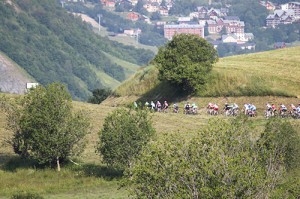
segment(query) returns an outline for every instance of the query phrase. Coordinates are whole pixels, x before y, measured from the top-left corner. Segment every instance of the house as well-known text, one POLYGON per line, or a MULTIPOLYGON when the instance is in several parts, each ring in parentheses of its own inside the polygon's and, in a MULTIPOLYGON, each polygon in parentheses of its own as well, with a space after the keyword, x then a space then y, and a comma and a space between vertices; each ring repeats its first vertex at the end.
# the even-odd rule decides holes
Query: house
POLYGON ((191 20, 191 18, 189 17, 179 17, 177 21, 179 24, 188 24, 191 20))
POLYGON ((243 33, 237 34, 239 33, 233 33, 233 35, 235 35, 237 39, 237 43, 241 44, 245 43, 254 39, 254 37, 253 33, 243 33))
POLYGON ((138 2, 138 0, 128 0, 134 7, 138 2))
POLYGON ((300 2, 289 2, 289 3, 281 5, 281 9, 284 10, 292 10, 294 11, 294 15, 296 19, 299 19, 300 17, 300 2))
POLYGON ((236 35, 232 34, 227 34, 229 35, 222 35, 222 42, 225 43, 237 43, 238 41, 238 39, 236 35))
POLYGON ((208 8, 203 6, 199 7, 197 7, 197 10, 199 18, 205 18, 206 17, 208 12, 208 8))
POLYGON ((275 10, 273 14, 268 15, 266 19, 266 23, 267 27, 275 27, 279 24, 290 24, 294 22, 295 21, 295 17, 294 10, 275 10))
POLYGON ((285 42, 277 42, 274 44, 274 48, 277 49, 281 48, 285 48, 286 46, 285 42))
POLYGON ((219 18, 220 14, 220 10, 218 9, 211 8, 207 13, 207 16, 212 19, 217 20, 219 18))
POLYGON ((39 86, 39 83, 26 83, 26 87, 25 92, 29 92, 31 89, 37 88, 35 87, 39 86))
POLYGON ((237 44, 235 45, 243 50, 255 50, 256 44, 254 43, 246 43, 242 44, 237 44))
POLYGON ((110 8, 114 8, 115 6, 115 2, 113 1, 105 1, 104 7, 105 6, 110 8))
POLYGON ((141 29, 126 29, 128 30, 124 30, 124 34, 129 35, 127 36, 135 37, 142 32, 141 29))
POLYGON ((219 40, 215 40, 213 41, 209 41, 210 44, 213 45, 214 48, 217 49, 219 44, 220 44, 223 42, 219 40))
POLYGON ((240 18, 237 16, 224 16, 224 20, 231 21, 240 21, 240 18))
POLYGON ((213 20, 207 20, 208 31, 210 34, 214 34, 219 33, 221 32, 224 25, 223 19, 219 19, 215 21, 213 20))
POLYGON ((199 17, 199 13, 197 12, 191 12, 189 15, 189 16, 192 20, 194 18, 198 19, 199 17))
POLYGON ((127 19, 131 20, 132 21, 137 21, 139 19, 140 15, 140 14, 135 12, 131 12, 127 14, 127 19))
POLYGON ((227 16, 228 12, 229 14, 229 9, 227 8, 220 8, 220 16, 223 17, 227 16))
POLYGON ((267 10, 275 10, 276 8, 276 6, 270 1, 260 1, 260 5, 264 6, 267 10))
POLYGON ((169 11, 167 7, 165 7, 161 6, 159 10, 160 15, 164 16, 168 16, 169 15, 169 11))
POLYGON ((175 34, 193 34, 198 35, 203 38, 204 38, 204 26, 197 24, 193 25, 187 24, 178 24, 170 25, 166 24, 168 25, 164 25, 164 37, 169 40, 171 40, 175 34))
POLYGON ((156 2, 152 2, 154 3, 148 3, 142 6, 147 10, 147 11, 151 13, 159 11, 159 9, 160 5, 156 2))
POLYGON ((227 34, 232 33, 243 34, 244 32, 245 25, 243 21, 226 20, 223 20, 225 29, 227 34))
POLYGON ((250 41, 254 39, 254 37, 253 33, 244 33, 244 36, 245 40, 250 41))

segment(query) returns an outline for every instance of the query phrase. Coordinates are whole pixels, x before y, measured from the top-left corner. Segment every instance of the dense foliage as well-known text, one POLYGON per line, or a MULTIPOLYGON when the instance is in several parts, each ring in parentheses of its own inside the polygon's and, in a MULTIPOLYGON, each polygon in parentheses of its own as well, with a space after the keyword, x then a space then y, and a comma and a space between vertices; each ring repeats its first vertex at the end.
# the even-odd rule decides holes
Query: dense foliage
POLYGON ((86 117, 81 112, 73 113, 72 110, 72 103, 71 96, 63 85, 57 83, 53 83, 45 87, 39 86, 36 88, 29 91, 24 98, 19 106, 12 106, 13 108, 6 109, 8 112, 8 126, 14 133, 11 143, 15 152, 24 158, 32 159, 36 161, 40 164, 47 164, 52 165, 56 163, 59 169, 59 163, 66 160, 69 156, 78 154, 83 151, 84 142, 82 141, 87 132, 89 124, 86 117))
POLYGON ((154 63, 156 64, 159 71, 159 80, 166 80, 173 84, 180 86, 184 90, 190 91, 199 90, 203 84, 206 84, 209 73, 212 69, 212 65, 216 62, 218 58, 217 51, 204 39, 196 35, 180 34, 173 37, 172 41, 168 42, 165 47, 160 48, 158 53, 154 59, 154 63))
MULTIPOLYGON (((142 33, 140 34, 141 38, 145 37, 150 38, 146 40, 144 39, 139 40, 140 43, 147 45, 155 46, 159 46, 163 45, 166 41, 160 29, 157 29, 157 27, 146 23, 141 20, 136 21, 138 22, 133 22, 130 20, 108 11, 102 8, 99 4, 91 8, 80 4, 76 4, 68 3, 66 9, 71 12, 84 13, 97 20, 97 15, 101 13, 101 25, 107 28, 108 31, 116 33, 123 33, 127 29, 136 29, 138 28, 142 30, 142 33)), ((119 2, 121 5, 117 6, 120 12, 125 10, 119 7, 127 2, 119 2)), ((140 10, 135 10, 142 14, 146 14, 142 11, 146 9, 142 7, 140 10)), ((144 5, 141 2, 136 5, 136 9, 140 4, 144 5)), ((140 54, 144 54, 141 51, 140 54)), ((152 56, 154 54, 149 54, 152 56)))
POLYGON ((132 194, 137 198, 272 198, 270 197, 278 198, 287 197, 296 198, 298 193, 290 188, 283 190, 280 187, 280 182, 287 170, 297 168, 299 160, 299 135, 288 122, 280 120, 272 120, 268 122, 264 131, 258 139, 254 139, 254 135, 257 131, 251 123, 244 118, 239 118, 232 121, 224 121, 215 119, 210 121, 207 127, 197 134, 187 139, 182 139, 182 135, 178 134, 165 135, 162 139, 151 143, 143 149, 140 156, 136 160, 132 168, 129 173, 128 180, 132 190, 132 194))
POLYGON ((229 15, 234 16, 239 16, 240 20, 245 22, 245 30, 248 31, 252 30, 255 27, 260 27, 265 26, 265 21, 268 14, 269 14, 267 9, 259 4, 259 1, 253 0, 247 0, 249 1, 245 1, 235 4, 234 4, 230 7, 229 14, 229 15))
POLYGON ((109 96, 112 94, 112 90, 108 88, 105 88, 101 89, 96 89, 92 91, 93 96, 88 99, 88 102, 91 103, 95 104, 99 104, 103 101, 109 96))
POLYGON ((124 169, 132 166, 132 162, 137 156, 140 152, 142 148, 148 143, 153 136, 155 132, 154 128, 152 127, 152 123, 147 112, 139 110, 135 112, 130 110, 118 109, 106 117, 103 127, 100 133, 100 139, 99 143, 98 150, 103 158, 103 161, 107 163, 108 165, 124 169))
POLYGON ((172 15, 189 15, 189 13, 194 12, 196 11, 197 7, 203 5, 207 5, 208 3, 208 1, 206 0, 175 0, 173 5, 169 12, 172 15))
POLYGON ((120 82, 125 79, 124 69, 120 66, 112 62, 103 52, 105 52, 119 58, 135 64, 143 64, 148 63, 153 56, 152 52, 140 49, 138 50, 133 47, 127 46, 104 39, 94 34, 88 25, 83 23, 80 19, 62 9, 56 1, 46 1, 28 0, 24 1, 16 0, 14 7, 2 1, 0 3, 0 22, 1 20, 0 33, 1 37, 0 44, 0 51, 2 51, 22 67, 41 84, 45 85, 54 81, 59 81, 65 84, 73 97, 80 99, 87 99, 91 90, 98 88, 104 87, 100 77, 97 72, 102 71, 120 82))

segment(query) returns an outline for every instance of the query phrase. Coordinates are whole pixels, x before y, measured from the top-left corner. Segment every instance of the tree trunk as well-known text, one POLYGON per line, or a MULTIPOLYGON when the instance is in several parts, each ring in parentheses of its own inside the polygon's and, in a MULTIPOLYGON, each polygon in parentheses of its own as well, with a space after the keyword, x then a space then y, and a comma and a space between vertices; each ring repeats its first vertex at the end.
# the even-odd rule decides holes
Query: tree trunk
POLYGON ((57 171, 60 172, 60 166, 59 157, 57 157, 57 171))

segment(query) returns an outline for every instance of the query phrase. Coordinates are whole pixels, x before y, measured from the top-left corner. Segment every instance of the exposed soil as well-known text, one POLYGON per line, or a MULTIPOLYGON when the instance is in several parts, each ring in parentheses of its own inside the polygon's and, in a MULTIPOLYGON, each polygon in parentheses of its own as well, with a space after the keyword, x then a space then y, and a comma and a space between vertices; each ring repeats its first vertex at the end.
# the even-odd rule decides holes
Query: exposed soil
POLYGON ((21 69, 17 66, 9 59, 0 53, 0 88, 1 92, 14 93, 19 94, 23 94, 25 91, 26 87, 26 83, 33 82, 35 82, 25 74, 27 73, 21 69))

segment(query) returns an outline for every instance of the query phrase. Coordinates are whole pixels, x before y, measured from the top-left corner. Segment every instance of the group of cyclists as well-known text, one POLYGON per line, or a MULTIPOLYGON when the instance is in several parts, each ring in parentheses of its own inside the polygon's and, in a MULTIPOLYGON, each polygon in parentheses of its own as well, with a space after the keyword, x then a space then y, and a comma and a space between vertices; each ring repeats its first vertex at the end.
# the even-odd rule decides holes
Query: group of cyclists
POLYGON ((288 117, 290 116, 294 118, 300 118, 300 102, 297 107, 293 104, 290 104, 290 110, 283 104, 282 103, 280 104, 278 110, 275 105, 276 104, 272 104, 268 103, 266 105, 265 117, 268 118, 276 116, 284 117, 288 117))
MULTIPOLYGON (((266 118, 277 116, 286 117, 291 116, 295 118, 300 118, 300 102, 297 107, 293 104, 290 104, 290 111, 283 103, 279 104, 278 110, 275 105, 276 104, 266 103, 266 109, 264 114, 266 118)), ((243 110, 239 111, 239 106, 235 103, 230 103, 232 104, 225 103, 224 107, 221 112, 223 114, 226 116, 236 116, 242 113, 250 117, 253 117, 257 116, 257 109, 255 105, 250 103, 244 103, 243 110)), ((160 112, 169 112, 169 105, 167 101, 162 102, 158 101, 157 100, 155 104, 153 101, 149 102, 145 102, 144 106, 149 110, 160 112)), ((198 106, 194 103, 185 102, 183 109, 183 114, 198 114, 198 106)), ((217 103, 208 103, 207 107, 206 105, 207 114, 212 115, 219 115, 219 107, 217 103)), ((179 113, 179 106, 177 103, 173 103, 173 113, 179 113)), ((138 105, 134 102, 136 107, 138 105)))

